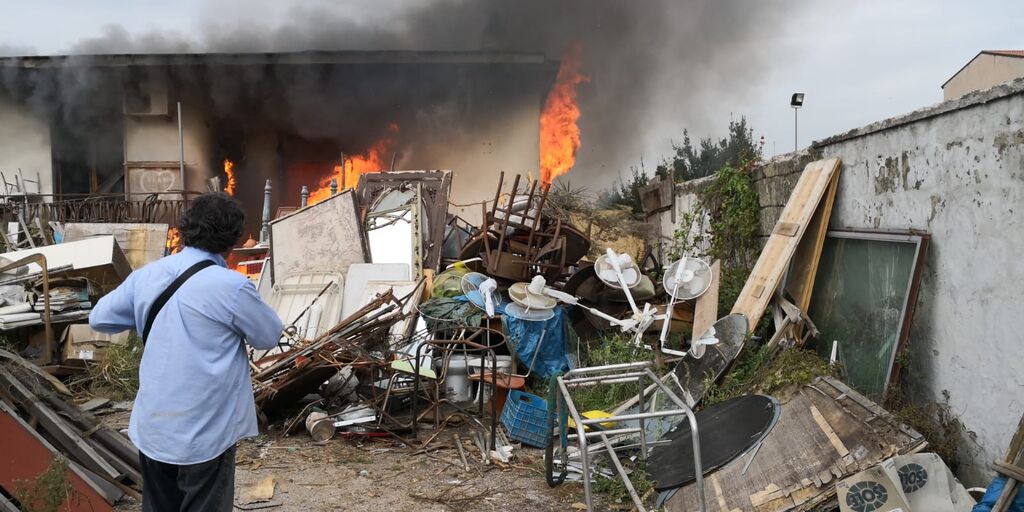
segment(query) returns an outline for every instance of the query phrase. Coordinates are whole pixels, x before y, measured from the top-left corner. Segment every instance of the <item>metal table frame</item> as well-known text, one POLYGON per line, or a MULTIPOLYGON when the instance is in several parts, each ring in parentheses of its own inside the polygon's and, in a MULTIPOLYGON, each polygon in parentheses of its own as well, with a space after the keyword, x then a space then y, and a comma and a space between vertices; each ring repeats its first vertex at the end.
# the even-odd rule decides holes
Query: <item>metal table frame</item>
POLYGON ((587 510, 593 511, 591 480, 591 456, 600 452, 601 447, 606 451, 638 510, 647 512, 616 453, 617 449, 635 448, 635 445, 616 447, 611 437, 640 435, 640 457, 646 460, 649 443, 646 437, 645 420, 663 417, 685 415, 691 428, 697 489, 701 512, 706 512, 706 507, 698 427, 694 413, 650 368, 650 362, 635 362, 575 369, 555 378, 556 388, 551 392, 555 397, 554 404, 549 404, 548 423, 554 437, 549 441, 545 456, 546 474, 549 486, 554 486, 563 482, 567 476, 569 463, 568 441, 573 438, 578 444, 587 510), (616 413, 609 417, 590 419, 583 418, 572 400, 571 390, 580 387, 625 383, 636 382, 638 386, 637 403, 640 413, 616 413), (653 384, 653 388, 661 390, 679 408, 670 410, 644 412, 645 396, 649 390, 646 385, 648 380, 653 384), (639 422, 639 427, 626 427, 586 431, 586 426, 635 420, 639 422), (560 447, 562 471, 558 476, 554 475, 556 434, 560 447), (575 433, 566 434, 567 426, 562 421, 566 411, 575 423, 575 433), (599 444, 589 445, 591 438, 599 439, 599 444))

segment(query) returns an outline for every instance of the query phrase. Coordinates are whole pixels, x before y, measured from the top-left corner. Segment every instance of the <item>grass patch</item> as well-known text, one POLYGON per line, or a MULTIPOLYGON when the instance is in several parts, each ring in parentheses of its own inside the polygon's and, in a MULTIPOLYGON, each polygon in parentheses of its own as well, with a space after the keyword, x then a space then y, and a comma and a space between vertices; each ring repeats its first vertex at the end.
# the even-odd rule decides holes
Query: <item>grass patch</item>
POLYGON ((89 388, 91 393, 116 400, 133 400, 139 388, 139 366, 143 352, 143 347, 141 341, 136 334, 132 333, 124 343, 116 343, 110 345, 103 360, 99 362, 88 366, 89 388))
MULTIPOLYGON (((643 348, 634 346, 630 338, 620 335, 606 336, 588 347, 587 356, 587 362, 580 364, 587 367, 627 363, 648 360, 653 360, 654 353, 643 348)), ((605 384, 576 388, 572 390, 573 400, 580 412, 595 410, 602 410, 609 411, 628 399, 637 395, 639 391, 637 384, 633 383, 605 384)))
MULTIPOLYGON (((614 476, 610 477, 598 476, 592 483, 592 491, 606 495, 610 499, 616 502, 621 502, 632 503, 632 499, 630 496, 625 484, 621 479, 616 472, 614 476)), ((638 495, 643 499, 647 494, 653 490, 654 484, 648 477, 643 462, 637 462, 633 466, 629 476, 630 481, 638 495)), ((628 461, 622 461, 627 470, 630 471, 628 461)))
POLYGON ((766 347, 748 347, 741 354, 734 368, 719 384, 710 386, 703 400, 705 406, 711 405, 746 394, 761 393, 770 395, 792 385, 801 385, 809 383, 819 376, 834 376, 837 372, 812 350, 790 348, 782 350, 772 360, 770 352, 766 347))
POLYGON ((948 405, 949 397, 948 391, 943 391, 943 402, 910 402, 902 392, 891 393, 884 406, 899 419, 921 434, 927 441, 929 445, 929 450, 939 455, 953 471, 957 471, 960 462, 959 455, 959 448, 965 428, 957 416, 948 405))

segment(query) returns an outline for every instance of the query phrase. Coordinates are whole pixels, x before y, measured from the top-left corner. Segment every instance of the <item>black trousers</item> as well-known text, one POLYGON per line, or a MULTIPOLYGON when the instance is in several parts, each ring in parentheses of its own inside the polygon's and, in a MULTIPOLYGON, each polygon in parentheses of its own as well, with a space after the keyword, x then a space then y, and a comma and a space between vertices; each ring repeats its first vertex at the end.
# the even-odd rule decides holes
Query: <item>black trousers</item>
POLYGON ((160 462, 150 459, 140 452, 140 457, 143 481, 143 512, 231 512, 233 508, 235 459, 236 448, 233 446, 216 458, 203 463, 188 465, 177 465, 160 462))

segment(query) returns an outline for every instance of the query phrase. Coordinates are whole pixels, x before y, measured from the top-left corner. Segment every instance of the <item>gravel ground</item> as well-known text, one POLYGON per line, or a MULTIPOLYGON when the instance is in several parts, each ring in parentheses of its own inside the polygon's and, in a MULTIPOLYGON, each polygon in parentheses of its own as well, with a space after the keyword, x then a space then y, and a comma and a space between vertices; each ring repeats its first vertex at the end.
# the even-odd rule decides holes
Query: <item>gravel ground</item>
MULTIPOLYGON (((376 440, 334 439, 317 445, 304 431, 289 438, 271 434, 242 442, 238 447, 236 474, 236 510, 265 510, 269 512, 366 511, 466 512, 470 511, 561 512, 584 509, 582 485, 569 482, 554 488, 548 487, 544 479, 542 450, 518 447, 510 464, 483 464, 477 448, 467 440, 463 445, 470 464, 468 472, 462 465, 451 434, 445 431, 431 446, 438 448, 428 453, 419 453, 393 439, 376 440), (273 477, 276 491, 269 501, 246 504, 241 503, 245 489, 269 477, 273 477)), ((604 503, 598 494, 595 510, 631 510, 632 506, 604 503)), ((114 510, 125 512, 142 510, 140 504, 127 498, 114 510)), ((120 428, 127 424, 127 414, 108 415, 107 422, 120 428)))

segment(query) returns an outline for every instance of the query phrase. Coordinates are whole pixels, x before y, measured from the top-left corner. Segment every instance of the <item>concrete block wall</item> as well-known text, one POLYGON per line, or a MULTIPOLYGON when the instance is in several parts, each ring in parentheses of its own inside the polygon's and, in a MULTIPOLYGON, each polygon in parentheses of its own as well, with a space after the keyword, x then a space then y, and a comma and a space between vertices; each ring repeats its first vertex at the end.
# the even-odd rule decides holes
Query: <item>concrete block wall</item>
MULTIPOLYGON (((1024 315, 1021 287, 1024 277, 1024 159, 1024 79, 874 124, 814 143, 809 150, 777 157, 756 170, 754 178, 761 200, 761 236, 770 233, 806 163, 822 157, 840 157, 843 162, 830 228, 837 229, 912 229, 930 233, 931 241, 910 336, 912 396, 922 401, 947 402, 964 425, 959 476, 967 485, 986 485, 992 475, 991 462, 1002 456, 1024 410, 1024 331, 1019 321, 1024 315)), ((692 205, 705 180, 677 186, 677 219, 692 205)), ((662 234, 670 237, 675 228, 666 212, 661 219, 662 234)))

